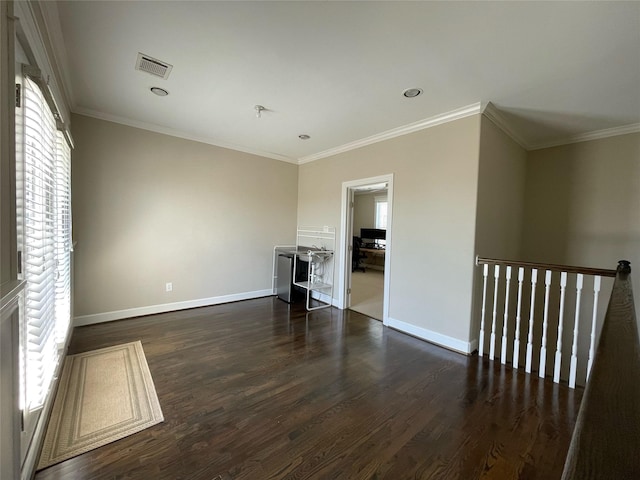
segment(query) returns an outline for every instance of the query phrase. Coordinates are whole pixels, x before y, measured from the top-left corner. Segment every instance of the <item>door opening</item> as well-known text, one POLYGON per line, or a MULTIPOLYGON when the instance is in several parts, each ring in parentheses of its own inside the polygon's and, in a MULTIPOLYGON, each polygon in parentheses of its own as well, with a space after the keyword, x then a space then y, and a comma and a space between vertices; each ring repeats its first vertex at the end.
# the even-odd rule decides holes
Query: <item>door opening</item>
POLYGON ((391 242, 392 223, 393 175, 385 175, 343 183, 343 194, 341 240, 342 249, 341 274, 342 285, 341 306, 364 314, 386 324, 388 318, 391 242))

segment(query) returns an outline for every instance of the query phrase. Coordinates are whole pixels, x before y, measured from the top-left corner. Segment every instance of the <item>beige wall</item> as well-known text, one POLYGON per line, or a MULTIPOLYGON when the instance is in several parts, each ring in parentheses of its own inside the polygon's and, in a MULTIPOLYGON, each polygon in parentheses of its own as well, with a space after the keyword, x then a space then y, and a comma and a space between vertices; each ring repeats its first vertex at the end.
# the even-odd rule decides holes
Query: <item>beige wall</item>
POLYGON ((354 196, 353 225, 353 232, 355 236, 360 236, 360 232, 361 228, 375 228, 375 197, 382 195, 379 193, 371 193, 369 194, 358 194, 354 196))
MULTIPOLYGON (((528 154, 526 180, 525 218, 523 241, 523 254, 528 260, 604 268, 615 268, 619 259, 631 260, 633 273, 640 270, 640 134, 636 133, 534 151, 528 154)), ((634 295, 636 299, 640 298, 640 280, 634 283, 634 295)), ((603 299, 608 299, 609 291, 604 289, 603 299)))
POLYGON ((392 242, 390 249, 390 292, 389 317, 412 327, 413 334, 434 333, 468 343, 472 287, 480 125, 480 116, 476 115, 348 152, 301 166, 299 172, 299 193, 298 224, 335 225, 340 236, 342 182, 394 173, 392 242))
MULTIPOLYGON (((524 203, 524 195, 527 152, 508 136, 489 119, 482 116, 479 157, 478 195, 475 240, 475 251, 477 255, 491 258, 524 260, 521 255, 521 245, 524 203)), ((470 332, 471 338, 478 338, 480 326, 482 295, 482 268, 477 266, 475 274, 474 306, 470 332)), ((499 304, 504 304, 502 297, 499 304)))
MULTIPOLYGON (((640 134, 631 134, 528 152, 527 162, 523 235, 523 258, 531 261, 604 268, 615 268, 619 259, 630 259, 634 273, 640 271, 640 227, 638 220, 640 209, 640 134)), ((583 319, 579 325, 578 344, 578 384, 584 384, 590 337, 590 318, 593 306, 593 279, 586 276, 580 307, 583 319)), ((572 343, 573 323, 575 312, 575 278, 570 276, 567 288, 563 341, 565 355, 569 354, 572 343)), ((597 320, 597 330, 601 329, 613 281, 603 278, 597 320)), ((557 335, 554 328, 549 333, 549 345, 555 345, 557 335)), ((640 281, 634 283, 634 297, 640 299, 640 281)), ((568 365, 563 364, 563 376, 568 374, 568 365)), ((557 298, 552 298, 552 304, 557 304, 557 298)), ((552 361, 548 353, 547 364, 552 361)), ((541 286, 537 294, 542 295, 541 286)))
POLYGON ((638 217, 640 210, 640 134, 636 133, 529 152, 527 168, 526 197, 526 219, 523 246, 525 253, 534 260, 539 261, 577 263, 596 267, 613 268, 619 259, 627 257, 636 265, 640 259, 640 224, 638 217))
POLYGON ((476 226, 476 253, 481 256, 504 259, 519 259, 521 254, 522 218, 524 207, 524 195, 527 152, 509 137, 490 120, 483 116, 481 128, 478 185, 478 200, 476 226))
POLYGON ((271 290, 272 256, 274 244, 295 243, 298 166, 282 162, 82 116, 73 117, 73 134, 76 142, 72 173, 74 238, 77 242, 75 258, 75 314, 79 317, 130 309, 271 290), (165 292, 165 282, 173 282, 173 292, 165 292))

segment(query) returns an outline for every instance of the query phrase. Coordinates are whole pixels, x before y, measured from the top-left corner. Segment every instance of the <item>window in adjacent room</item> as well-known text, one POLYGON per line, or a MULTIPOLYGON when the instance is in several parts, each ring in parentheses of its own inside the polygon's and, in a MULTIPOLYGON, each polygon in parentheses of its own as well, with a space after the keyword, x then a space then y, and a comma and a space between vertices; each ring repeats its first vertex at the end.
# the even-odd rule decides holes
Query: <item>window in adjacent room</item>
POLYGON ((380 229, 387 229, 387 210, 388 204, 386 196, 375 196, 375 228, 380 229))

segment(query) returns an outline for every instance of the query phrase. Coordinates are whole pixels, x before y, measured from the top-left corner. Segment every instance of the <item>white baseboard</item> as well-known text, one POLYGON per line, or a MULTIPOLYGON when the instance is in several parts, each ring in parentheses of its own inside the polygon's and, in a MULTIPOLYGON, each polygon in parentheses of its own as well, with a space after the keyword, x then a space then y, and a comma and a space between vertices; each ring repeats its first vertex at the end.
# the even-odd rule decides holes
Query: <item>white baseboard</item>
POLYGON ((73 323, 74 327, 106 322, 134 317, 168 312, 232 302, 257 298, 274 295, 271 289, 261 290, 193 300, 148 306, 94 314, 78 316, 74 318, 73 323))
POLYGON ((465 354, 471 354, 477 347, 477 339, 469 342, 445 335, 420 327, 389 317, 387 320, 386 325, 397 330, 427 341, 451 350, 465 354))
POLYGON ((315 291, 311 291, 311 298, 321 301, 321 302, 329 304, 333 306, 337 306, 337 300, 334 299, 328 295, 320 292, 315 291))

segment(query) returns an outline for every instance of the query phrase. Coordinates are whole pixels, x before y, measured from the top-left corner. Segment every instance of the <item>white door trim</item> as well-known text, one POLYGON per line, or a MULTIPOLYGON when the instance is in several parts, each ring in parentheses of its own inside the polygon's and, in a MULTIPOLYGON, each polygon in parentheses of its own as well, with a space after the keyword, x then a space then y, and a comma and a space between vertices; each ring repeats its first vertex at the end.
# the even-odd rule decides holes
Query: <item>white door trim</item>
POLYGON ((387 326, 389 315, 389 290, 391 274, 390 263, 392 250, 393 200, 393 173, 379 176, 343 182, 342 187, 340 234, 339 245, 340 245, 338 289, 338 308, 345 309, 349 307, 349 299, 347 291, 350 285, 351 269, 349 250, 352 234, 352 220, 350 212, 350 200, 353 195, 351 189, 377 183, 388 182, 388 208, 386 242, 383 308, 383 324, 387 326))

